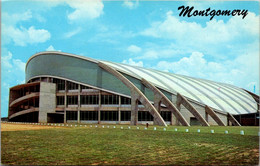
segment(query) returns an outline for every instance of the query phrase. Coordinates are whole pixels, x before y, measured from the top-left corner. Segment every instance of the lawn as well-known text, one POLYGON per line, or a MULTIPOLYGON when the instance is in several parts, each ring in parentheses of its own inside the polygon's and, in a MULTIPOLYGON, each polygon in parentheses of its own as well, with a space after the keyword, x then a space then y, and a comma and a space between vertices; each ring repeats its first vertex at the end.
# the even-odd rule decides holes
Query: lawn
POLYGON ((149 126, 148 130, 144 130, 144 126, 140 126, 139 130, 132 126, 130 130, 127 125, 122 125, 125 129, 120 129, 121 126, 117 125, 115 130, 111 124, 107 129, 107 125, 95 127, 95 125, 86 127, 84 126, 55 128, 40 130, 6 131, 1 132, 1 152, 2 164, 15 165, 141 165, 199 165, 217 165, 221 164, 226 165, 258 165, 259 159, 259 146, 258 127, 189 127, 172 126, 167 128, 167 131, 163 131, 163 127, 157 127, 155 132, 153 126, 149 126), (245 135, 240 135, 240 130, 244 130, 245 135), (224 134, 225 129, 229 131, 229 134, 224 134), (190 129, 188 133, 184 132, 186 128, 190 129), (202 131, 200 133, 196 132, 198 128, 202 131), (214 129, 214 134, 209 133, 214 129), (174 131, 176 127, 178 131, 174 131))

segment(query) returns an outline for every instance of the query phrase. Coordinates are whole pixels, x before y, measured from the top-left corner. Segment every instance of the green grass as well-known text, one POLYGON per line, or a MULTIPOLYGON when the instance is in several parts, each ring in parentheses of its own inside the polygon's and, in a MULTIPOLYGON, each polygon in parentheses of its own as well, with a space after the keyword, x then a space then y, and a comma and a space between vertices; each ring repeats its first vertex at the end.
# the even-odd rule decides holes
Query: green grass
POLYGON ((258 127, 188 127, 190 131, 189 133, 184 132, 187 127, 174 126, 168 127, 167 131, 163 131, 163 127, 157 127, 157 131, 153 131, 153 126, 149 126, 148 130, 144 130, 144 126, 140 126, 140 131, 132 126, 130 131, 125 124, 113 129, 113 124, 109 127, 102 128, 100 124, 98 128, 92 127, 73 127, 55 128, 46 130, 16 131, 11 131, 1 132, 2 135, 1 139, 2 147, 1 152, 3 164, 26 165, 88 165, 92 164, 107 165, 164 165, 162 164, 171 165, 185 165, 189 164, 194 165, 203 165, 207 164, 214 165, 257 165, 259 157, 258 149, 259 145, 257 133, 258 133, 258 127), (240 130, 244 130, 246 135, 240 135, 240 130), (215 130, 215 134, 210 134, 211 129, 215 130), (201 133, 197 133, 197 128, 201 128, 201 133), (228 130, 230 134, 224 134, 224 130, 228 130), (173 131, 178 127, 178 132, 173 131), (124 129, 118 129, 123 125, 124 129))

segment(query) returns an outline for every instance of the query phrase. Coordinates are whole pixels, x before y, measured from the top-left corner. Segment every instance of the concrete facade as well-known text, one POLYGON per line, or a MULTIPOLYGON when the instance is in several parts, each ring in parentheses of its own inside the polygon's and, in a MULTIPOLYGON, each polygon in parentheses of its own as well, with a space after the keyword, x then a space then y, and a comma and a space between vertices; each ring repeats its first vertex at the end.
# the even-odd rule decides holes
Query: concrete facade
POLYGON ((55 113, 56 107, 56 84, 44 82, 41 82, 40 86, 40 90, 39 107, 39 122, 42 123, 47 123, 47 118, 48 118, 47 114, 50 113, 55 113))

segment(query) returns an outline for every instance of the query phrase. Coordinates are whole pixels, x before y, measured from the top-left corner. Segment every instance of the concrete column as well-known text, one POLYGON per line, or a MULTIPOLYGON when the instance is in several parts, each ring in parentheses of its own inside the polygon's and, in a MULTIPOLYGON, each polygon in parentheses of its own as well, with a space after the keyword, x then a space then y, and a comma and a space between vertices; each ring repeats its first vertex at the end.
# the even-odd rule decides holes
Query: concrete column
POLYGON ((205 119, 208 123, 208 114, 209 113, 205 112, 205 119))
POLYGON ((78 85, 78 105, 77 110, 78 114, 77 118, 77 122, 80 123, 80 109, 81 105, 80 104, 80 97, 81 87, 82 86, 78 85))
POLYGON ((67 81, 65 81, 65 88, 64 101, 64 123, 67 123, 66 119, 66 115, 67 101, 67 81))
POLYGON ((161 111, 161 97, 160 96, 155 94, 154 97, 154 106, 157 110, 159 114, 161 111))
POLYGON ((205 109, 205 114, 206 118, 205 118, 208 123, 208 115, 210 115, 215 122, 219 125, 221 126, 225 126, 224 122, 220 119, 218 115, 208 106, 206 104, 205 109))
POLYGON ((177 105, 180 104, 181 104, 194 115, 203 126, 211 126, 208 123, 196 109, 185 97, 178 93, 177 94, 177 105))
MULTIPOLYGON (((156 94, 154 96, 154 106, 156 110, 157 110, 160 115, 161 112, 161 96, 160 96, 156 94)), ((155 121, 153 121, 154 125, 159 125, 157 121, 153 120, 155 121)))
POLYGON ((98 113, 98 124, 100 124, 100 118, 101 114, 100 116, 101 112, 101 109, 100 111, 101 107, 101 91, 99 91, 99 100, 98 113))
POLYGON ((118 122, 120 125, 121 121, 121 96, 119 96, 119 102, 118 115, 118 122))
POLYGON ((241 126, 239 122, 234 118, 232 114, 231 115, 229 112, 227 116, 229 121, 235 126, 241 126))
POLYGON ((133 125, 137 125, 138 121, 138 100, 136 96, 134 95, 136 94, 131 93, 131 120, 130 124, 133 125))
MULTIPOLYGON (((181 104, 177 99, 176 102, 176 107, 181 113, 181 104)), ((178 120, 177 118, 176 120, 176 125, 180 125, 179 121, 178 120)))
POLYGON ((47 123, 48 119, 47 118, 48 113, 55 113, 56 105, 56 85, 52 83, 41 82, 40 84, 40 88, 39 105, 39 122, 42 123, 47 123))

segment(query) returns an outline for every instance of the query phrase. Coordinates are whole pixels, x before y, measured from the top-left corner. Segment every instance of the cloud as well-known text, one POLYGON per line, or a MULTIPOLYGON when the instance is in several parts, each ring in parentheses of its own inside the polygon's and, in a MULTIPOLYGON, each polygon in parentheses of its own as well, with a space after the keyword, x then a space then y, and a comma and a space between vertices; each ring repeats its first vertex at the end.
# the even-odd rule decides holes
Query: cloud
POLYGON ((177 56, 178 57, 181 55, 185 55, 183 54, 188 53, 192 50, 188 49, 180 50, 180 48, 176 47, 172 44, 171 44, 167 46, 156 45, 152 44, 152 45, 146 47, 143 52, 144 52, 143 55, 134 58, 137 59, 143 59, 150 60, 165 59, 175 57, 177 56))
MULTIPOLYGON (((32 14, 31 10, 27 10, 26 12, 20 13, 11 14, 5 13, 7 12, 2 13, 3 25, 2 23, 3 44, 7 44, 13 41, 16 45, 21 46, 25 46, 28 44, 43 43, 50 39, 51 35, 49 31, 45 29, 37 29, 33 26, 26 28, 22 26, 17 27, 17 23, 25 21, 28 21, 34 17, 36 19, 40 22, 46 21, 45 18, 36 13, 32 14)), ((103 9, 104 5, 100 0, 72 0, 74 1, 68 0, 57 0, 52 2, 51 4, 49 0, 42 4, 51 8, 60 5, 66 4, 70 7, 75 10, 67 15, 70 21, 75 21, 89 19, 93 19, 99 17, 103 13, 103 9)), ((67 38, 69 38, 75 35, 82 30, 78 28, 74 30, 63 35, 67 38)))
POLYGON ((3 34, 5 34, 5 37, 12 40, 16 45, 21 46, 26 46, 27 44, 42 43, 43 43, 51 38, 51 33, 44 29, 35 29, 32 25, 31 27, 27 29, 23 27, 18 28, 11 26, 5 26, 3 23, 3 34))
POLYGON ((143 62, 141 61, 136 62, 131 58, 128 60, 123 60, 123 62, 121 63, 128 64, 134 66, 138 66, 143 67, 143 62))
POLYGON ((83 19, 93 19, 99 17, 103 12, 104 5, 103 4, 101 1, 102 0, 72 0, 74 1, 69 0, 65 2, 72 8, 75 9, 73 12, 68 14, 68 19, 71 21, 77 21, 83 19))
POLYGON ((65 39, 66 38, 70 38, 75 35, 81 32, 82 29, 79 27, 71 31, 64 34, 65 39))
POLYGON ((15 66, 20 70, 24 72, 25 70, 25 66, 26 64, 19 59, 13 59, 13 66, 15 66))
POLYGON ((124 0, 123 6, 129 8, 129 9, 133 9, 137 7, 138 7, 139 3, 139 0, 135 0, 135 2, 134 4, 134 0, 124 0))
POLYGON ((135 45, 131 45, 127 48, 127 52, 128 51, 132 53, 139 53, 142 49, 139 47, 135 45))
POLYGON ((45 50, 48 51, 57 51, 61 52, 61 50, 57 50, 51 45, 45 50))
POLYGON ((13 55, 9 50, 7 54, 7 55, 4 56, 4 54, 1 58, 1 61, 2 69, 8 72, 10 72, 14 70, 23 71, 24 73, 25 69, 25 63, 23 62, 19 59, 15 59, 14 60, 13 55))
POLYGON ((144 53, 145 54, 136 58, 137 59, 143 59, 150 60, 154 60, 158 58, 158 52, 157 52, 153 50, 149 50, 151 51, 147 51, 144 53))
POLYGON ((243 48, 242 45, 247 44, 253 41, 258 40, 259 32, 259 16, 257 16, 253 13, 249 12, 246 18, 242 19, 239 17, 232 17, 227 21, 212 19, 214 20, 208 21, 204 26, 196 22, 182 21, 180 17, 174 17, 172 11, 168 11, 164 20, 162 21, 152 22, 149 28, 147 28, 140 32, 141 35, 145 36, 173 41, 181 49, 184 47, 189 47, 195 50, 216 56, 222 51, 225 50, 230 57, 229 51, 231 47, 243 48))
POLYGON ((16 45, 21 46, 25 46, 28 44, 43 43, 51 38, 51 35, 49 31, 44 29, 37 29, 33 26, 29 27, 28 29, 23 27, 24 26, 17 27, 18 22, 26 21, 30 20, 32 18, 32 14, 30 10, 27 11, 23 13, 18 13, 10 15, 7 13, 3 13, 2 19, 3 17, 2 29, 1 29, 3 37, 4 44, 9 44, 12 40, 15 44, 16 45))
POLYGON ((251 83, 255 83, 257 89, 259 89, 259 63, 258 65, 259 58, 257 52, 250 52, 246 54, 242 54, 237 57, 236 58, 220 62, 207 61, 204 54, 200 52, 194 52, 188 57, 184 57, 176 61, 171 62, 167 61, 162 61, 158 62, 156 68, 161 70, 165 70, 179 74, 200 78, 221 82, 232 84, 252 91, 251 83))
POLYGON ((8 55, 4 56, 1 57, 1 62, 2 68, 8 68, 6 69, 12 68, 12 65, 10 60, 12 59, 12 55, 11 52, 8 52, 8 55))
POLYGON ((6 24, 7 25, 16 25, 17 22, 23 21, 27 21, 31 19, 32 17, 32 12, 29 10, 25 11, 27 12, 21 13, 16 13, 9 15, 8 13, 4 12, 2 14, 2 22, 6 24))
POLYGON ((1 60, 1 116, 7 116, 8 110, 9 90, 9 88, 18 84, 24 83, 25 81, 25 65, 26 63, 19 59, 17 59, 13 58, 13 54, 5 49, 4 49, 0 52, 2 53, 1 60))
POLYGON ((181 18, 173 16, 172 10, 166 13, 166 17, 162 21, 152 22, 150 27, 144 30, 139 34, 156 39, 169 44, 154 45, 154 44, 143 47, 144 53, 145 54, 135 59, 160 60, 154 68, 161 70, 215 81, 228 83, 252 91, 255 84, 257 93, 259 94, 259 30, 259 17, 253 13, 250 12, 244 20, 239 17, 232 17, 226 21, 213 19, 212 21, 208 21, 205 25, 200 24, 197 22, 182 21, 181 18), (175 58, 173 59, 168 59, 166 58, 175 58))
POLYGON ((259 34, 257 24, 259 21, 259 16, 257 16, 253 13, 249 12, 249 13, 246 19, 242 19, 238 17, 231 17, 225 24, 223 20, 218 20, 214 19, 207 22, 205 27, 198 23, 194 22, 181 21, 179 17, 172 16, 173 12, 169 10, 166 14, 166 19, 161 22, 153 22, 150 27, 141 32, 142 35, 160 38, 180 39, 184 40, 185 39, 191 39, 191 43, 194 41, 217 43, 220 41, 230 41, 235 37, 240 36, 242 32, 247 34, 254 35, 259 34))
POLYGON ((36 19, 37 20, 42 23, 46 22, 46 19, 42 16, 39 14, 34 14, 34 16, 36 19))
POLYGON ((189 56, 191 57, 184 57, 180 59, 181 60, 175 62, 161 61, 157 64, 157 67, 163 70, 173 71, 174 72, 178 74, 190 75, 191 73, 193 74, 200 75, 200 77, 202 77, 201 73, 202 72, 204 67, 205 69, 206 61, 203 57, 204 56, 202 53, 198 52, 194 52, 189 56))

